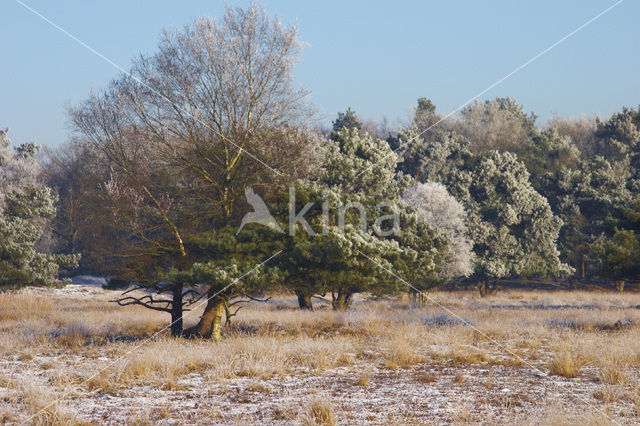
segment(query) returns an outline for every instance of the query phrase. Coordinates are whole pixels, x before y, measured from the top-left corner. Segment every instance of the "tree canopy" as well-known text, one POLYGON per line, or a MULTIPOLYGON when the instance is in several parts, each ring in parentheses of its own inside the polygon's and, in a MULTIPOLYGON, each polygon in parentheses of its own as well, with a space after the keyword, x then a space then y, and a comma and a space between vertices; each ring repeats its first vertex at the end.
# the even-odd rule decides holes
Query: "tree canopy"
POLYGON ((74 267, 80 257, 73 255, 55 255, 44 252, 38 245, 50 220, 54 217, 56 199, 49 188, 42 184, 39 178, 39 167, 34 157, 39 148, 33 143, 23 144, 11 152, 10 148, 11 142, 7 136, 8 128, 0 132, 0 290, 15 289, 25 286, 54 286, 63 284, 58 275, 60 267, 74 267))

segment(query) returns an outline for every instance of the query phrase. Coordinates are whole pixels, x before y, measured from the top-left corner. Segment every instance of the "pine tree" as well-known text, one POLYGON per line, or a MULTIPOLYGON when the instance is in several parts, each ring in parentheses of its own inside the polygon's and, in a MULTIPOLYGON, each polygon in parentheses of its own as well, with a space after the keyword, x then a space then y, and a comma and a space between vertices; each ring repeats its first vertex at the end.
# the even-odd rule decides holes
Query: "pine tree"
POLYGON ((305 307, 312 296, 331 294, 331 299, 324 298, 336 309, 347 309, 355 293, 368 292, 378 295, 394 295, 408 290, 406 284, 397 278, 394 274, 423 289, 430 288, 442 282, 442 268, 448 259, 447 238, 436 233, 426 222, 418 220, 416 214, 400 198, 410 179, 395 170, 399 158, 385 141, 375 139, 353 128, 344 128, 325 144, 326 159, 323 166, 313 182, 299 182, 296 188, 296 211, 300 211, 310 201, 314 207, 305 216, 317 235, 309 236, 302 228, 293 236, 289 236, 279 265, 286 273, 288 286, 294 290, 305 307), (331 206, 324 234, 323 231, 322 202, 331 206), (379 220, 396 212, 397 223, 393 220, 379 220), (341 222, 339 206, 343 206, 344 223, 341 222))
POLYGON ((55 286, 65 284, 58 277, 59 267, 76 267, 79 257, 72 255, 52 255, 38 250, 38 244, 49 222, 55 214, 55 198, 50 189, 40 183, 38 179, 38 166, 34 156, 39 148, 33 143, 25 144, 17 148, 13 154, 9 149, 10 145, 6 130, 0 132, 0 290, 17 289, 26 286, 55 286))
POLYGON ((555 276, 568 274, 571 269, 560 261, 556 244, 562 221, 553 214, 546 199, 533 188, 529 180, 530 176, 525 166, 513 153, 492 151, 476 154, 472 153, 468 141, 463 137, 452 132, 439 134, 430 144, 424 144, 417 138, 410 138, 411 128, 405 137, 410 144, 405 155, 405 164, 409 153, 412 164, 419 165, 420 172, 416 174, 421 182, 432 181, 443 183, 451 195, 463 204, 467 212, 467 229, 472 240, 475 258, 473 275, 481 282, 512 276, 555 276))

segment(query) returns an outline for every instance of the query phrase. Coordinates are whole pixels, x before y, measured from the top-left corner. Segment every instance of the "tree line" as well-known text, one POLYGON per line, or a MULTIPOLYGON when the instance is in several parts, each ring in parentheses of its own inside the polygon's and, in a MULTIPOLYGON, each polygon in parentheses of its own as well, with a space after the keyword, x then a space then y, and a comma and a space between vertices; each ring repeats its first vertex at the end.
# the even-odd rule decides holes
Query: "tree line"
POLYGON ((80 272, 110 276, 110 285, 145 289, 144 294, 129 291, 116 301, 122 305, 135 304, 170 314, 172 335, 220 338, 222 319, 234 317, 240 304, 277 290, 294 293, 302 309, 313 309, 314 301, 347 310, 357 292, 389 297, 409 292, 415 297, 441 284, 471 278, 483 288, 502 278, 592 277, 638 281, 640 273, 640 111, 626 108, 605 120, 552 119, 543 127, 511 97, 471 103, 457 117, 443 120, 430 100, 421 97, 407 123, 393 131, 384 124, 362 121, 352 109, 339 113, 330 129, 322 129, 305 90, 296 85, 292 75, 302 49, 295 25, 284 24, 255 4, 245 9, 228 7, 222 19, 196 18, 182 30, 165 30, 155 54, 138 56, 130 70, 67 111, 73 134, 69 142, 36 161, 37 145, 30 143, 11 150, 6 130, 0 136, 0 286, 8 290, 26 285, 57 285, 62 276, 80 272), (251 210, 244 195, 249 187, 265 201, 277 222, 285 229, 293 214, 305 212, 292 226, 297 232, 282 233, 257 223, 238 229, 243 215, 251 210), (197 325, 184 329, 183 312, 204 300, 207 306, 197 325))

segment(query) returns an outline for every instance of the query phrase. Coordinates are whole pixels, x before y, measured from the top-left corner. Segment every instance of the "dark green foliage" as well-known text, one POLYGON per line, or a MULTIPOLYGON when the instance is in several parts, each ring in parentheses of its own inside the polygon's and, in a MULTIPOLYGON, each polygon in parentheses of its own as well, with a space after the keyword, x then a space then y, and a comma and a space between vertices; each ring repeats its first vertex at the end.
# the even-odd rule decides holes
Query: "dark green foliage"
POLYGON ((332 130, 331 139, 335 139, 340 132, 344 129, 354 129, 358 130, 358 131, 362 129, 362 123, 354 111, 350 107, 343 113, 338 111, 337 117, 332 123, 332 130))
POLYGON ((441 133, 428 143, 411 136, 411 131, 401 137, 410 142, 404 154, 404 161, 399 165, 423 182, 434 181, 444 183, 452 195, 463 203, 467 211, 467 228, 474 243, 475 260, 475 276, 481 279, 522 276, 555 276, 568 274, 570 268, 560 262, 556 242, 562 222, 552 212, 545 198, 535 191, 530 182, 530 175, 524 165, 514 154, 492 151, 476 154, 471 152, 470 145, 466 138, 454 133, 441 133))
POLYGON ((17 191, 13 191, 5 196, 5 208, 0 211, 0 289, 16 289, 27 285, 46 286, 55 286, 63 283, 57 279, 59 267, 71 267, 77 264, 78 257, 71 255, 52 255, 39 251, 36 246, 41 237, 47 221, 55 214, 54 199, 48 188, 37 188, 29 186, 17 191))
POLYGON ((54 255, 47 253, 38 247, 48 224, 55 214, 55 206, 56 198, 48 188, 39 183, 37 179, 38 167, 33 157, 38 151, 38 146, 32 143, 21 145, 14 154, 4 150, 10 143, 4 130, 0 135, 0 219, 0 290, 16 289, 25 286, 54 286, 64 284, 58 278, 59 268, 77 266, 79 256, 71 255, 54 255))
POLYGON ((531 180, 533 185, 536 190, 540 190, 542 185, 541 182, 547 177, 563 170, 576 170, 578 166, 580 158, 580 153, 576 147, 567 140, 561 137, 555 129, 551 128, 543 131, 534 135, 528 140, 526 144, 516 150, 519 158, 525 165, 531 176, 531 180))
POLYGON ((619 279, 632 280, 640 280, 640 235, 631 230, 621 230, 616 228, 613 238, 595 246, 595 250, 602 262, 602 268, 601 272, 606 276, 619 279))
POLYGON ((580 160, 575 170, 564 168, 553 173, 549 173, 538 177, 540 184, 540 192, 548 199, 552 209, 565 223, 560 233, 559 247, 563 255, 563 260, 569 262, 577 271, 580 277, 586 277, 598 273, 599 269, 590 246, 602 238, 613 234, 612 220, 620 214, 624 205, 630 201, 631 195, 627 188, 627 174, 624 168, 601 157, 590 159, 580 160))

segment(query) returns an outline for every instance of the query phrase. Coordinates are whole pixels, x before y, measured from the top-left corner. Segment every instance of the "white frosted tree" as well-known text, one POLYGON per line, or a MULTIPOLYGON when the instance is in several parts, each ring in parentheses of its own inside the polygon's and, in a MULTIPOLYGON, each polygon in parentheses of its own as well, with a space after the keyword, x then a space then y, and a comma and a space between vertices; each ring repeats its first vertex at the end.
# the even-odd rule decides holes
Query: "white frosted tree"
POLYGON ((464 108, 461 112, 461 117, 454 129, 469 139, 472 151, 481 152, 490 150, 509 151, 516 149, 528 139, 536 131, 534 126, 536 117, 533 113, 528 114, 524 112, 524 108, 513 99, 514 98, 497 98, 483 102, 477 101, 464 108))
POLYGON ((560 261, 557 246, 559 231, 563 223, 561 219, 554 215, 546 198, 536 191, 530 181, 530 175, 526 167, 514 153, 493 151, 474 154, 465 137, 452 133, 439 135, 428 144, 416 146, 412 153, 412 163, 419 165, 420 173, 415 173, 421 182, 434 181, 444 184, 451 195, 463 204, 467 213, 466 223, 469 236, 473 242, 474 261, 473 274, 481 286, 490 281, 506 277, 561 276, 570 273, 572 269, 560 261))
POLYGON ((442 184, 435 182, 427 182, 414 185, 403 194, 403 200, 410 206, 415 208, 418 219, 426 223, 432 228, 447 237, 452 258, 443 266, 443 272, 447 278, 468 277, 473 271, 473 242, 467 234, 467 229, 465 223, 467 215, 463 205, 452 196, 442 184))
POLYGON ((22 187, 37 184, 39 168, 33 156, 38 152, 38 147, 33 143, 27 143, 22 145, 12 152, 11 148, 11 142, 7 135, 9 129, 0 130, 0 207, 4 206, 4 199, 7 194, 22 187))
POLYGON ((34 156, 39 148, 33 143, 22 144, 12 152, 9 148, 11 143, 7 136, 8 128, 0 132, 0 290, 15 289, 29 285, 49 286, 62 283, 57 278, 59 267, 76 265, 78 257, 70 255, 53 255, 41 252, 37 247, 48 223, 55 214, 55 197, 50 190, 38 180, 39 168, 34 156))
POLYGON ((468 212, 467 226, 474 243, 474 251, 476 255, 474 274, 482 282, 503 277, 552 276, 561 276, 570 273, 573 269, 560 261, 556 243, 563 221, 553 214, 547 200, 531 186, 527 169, 515 154, 492 151, 481 155, 471 157, 462 168, 453 171, 448 178, 448 187, 453 195, 464 203, 468 212))

